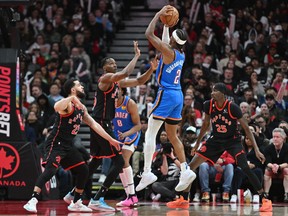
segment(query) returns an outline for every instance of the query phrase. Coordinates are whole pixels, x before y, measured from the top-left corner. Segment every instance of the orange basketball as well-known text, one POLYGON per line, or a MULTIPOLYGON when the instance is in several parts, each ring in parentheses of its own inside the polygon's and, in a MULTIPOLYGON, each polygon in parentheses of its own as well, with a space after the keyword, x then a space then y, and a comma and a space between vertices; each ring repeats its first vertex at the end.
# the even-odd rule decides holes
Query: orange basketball
POLYGON ((178 22, 179 18, 179 14, 177 9, 174 7, 173 6, 173 10, 169 11, 168 15, 165 16, 163 15, 160 16, 160 19, 162 23, 170 27, 171 27, 175 26, 178 22))

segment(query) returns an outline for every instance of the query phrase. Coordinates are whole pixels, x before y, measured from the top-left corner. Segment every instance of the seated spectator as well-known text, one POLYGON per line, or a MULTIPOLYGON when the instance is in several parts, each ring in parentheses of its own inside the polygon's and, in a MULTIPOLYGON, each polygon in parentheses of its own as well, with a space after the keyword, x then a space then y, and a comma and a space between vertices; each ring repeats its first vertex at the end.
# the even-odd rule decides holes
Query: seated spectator
POLYGON ((220 156, 220 157, 214 165, 210 164, 209 162, 205 162, 200 165, 199 168, 199 180, 201 188, 202 194, 202 199, 200 199, 204 202, 209 202, 210 200, 210 192, 211 190, 209 186, 209 181, 211 180, 217 182, 221 182, 222 176, 223 174, 223 182, 222 186, 223 190, 222 197, 223 202, 229 202, 229 194, 231 189, 231 185, 233 177, 234 171, 234 165, 235 161, 233 157, 226 151, 220 156))
MULTIPOLYGON (((231 193, 231 197, 230 202, 233 203, 237 202, 237 190, 241 188, 244 182, 249 184, 249 188, 252 191, 253 195, 253 203, 259 203, 260 201, 259 196, 257 192, 250 183, 249 183, 248 178, 242 170, 238 167, 234 170, 234 175, 232 183, 231 193)), ((244 140, 243 141, 243 146, 246 154, 248 166, 255 174, 258 178, 262 185, 263 179, 263 166, 259 160, 256 156, 252 143, 248 137, 246 136, 244 140)), ((253 133, 255 139, 258 145, 259 142, 257 136, 253 133)))
POLYGON ((288 145, 286 142, 285 144, 286 135, 285 131, 281 128, 275 128, 272 133, 273 133, 273 137, 272 144, 266 147, 265 150, 265 155, 266 159, 265 163, 266 167, 264 177, 264 189, 267 194, 269 194, 272 183, 272 179, 283 179, 284 193, 284 202, 288 202, 288 156, 287 158, 288 152, 288 145))

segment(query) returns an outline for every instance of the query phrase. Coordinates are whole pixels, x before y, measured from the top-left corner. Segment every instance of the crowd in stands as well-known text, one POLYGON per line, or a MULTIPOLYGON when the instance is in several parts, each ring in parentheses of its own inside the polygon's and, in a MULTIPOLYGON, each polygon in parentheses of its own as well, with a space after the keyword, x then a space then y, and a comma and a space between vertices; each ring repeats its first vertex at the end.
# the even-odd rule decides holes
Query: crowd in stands
MULTIPOLYGON (((243 131, 243 146, 249 159, 250 165, 268 192, 271 185, 271 177, 284 178, 284 201, 288 202, 288 188, 286 189, 288 178, 288 150, 285 137, 288 133, 288 87, 287 83, 288 73, 288 2, 284 0, 224 0, 198 1, 194 0, 178 1, 170 0, 166 2, 178 8, 180 18, 176 28, 186 29, 188 40, 184 47, 186 58, 182 73, 181 82, 184 98, 182 121, 179 125, 179 136, 184 144, 187 161, 191 160, 190 152, 202 124, 203 114, 203 102, 210 99, 211 87, 215 82, 224 82, 229 91, 227 98, 238 104, 251 129, 260 148, 265 154, 267 161, 264 165, 258 162, 243 131), (283 139, 280 146, 273 136, 275 132, 283 139), (275 147, 276 157, 270 155, 267 149, 275 147)), ((38 145, 42 144, 53 122, 54 103, 66 96, 61 87, 68 77, 78 77, 85 85, 85 91, 89 92, 99 76, 99 61, 109 52, 115 32, 123 27, 123 20, 129 16, 129 1, 113 0, 92 0, 90 7, 88 1, 70 0, 37 1, 28 7, 17 7, 22 19, 17 24, 21 40, 21 49, 26 53, 21 62, 21 70, 23 77, 22 91, 23 109, 27 139, 38 145)), ((200 165, 198 179, 195 184, 196 191, 194 199, 206 201, 210 199, 210 184, 202 180, 208 175, 214 182, 217 172, 222 173, 221 187, 223 201, 232 200, 238 188, 243 186, 245 178, 235 163, 231 161, 234 169, 228 169, 228 159, 219 159, 215 165, 207 164, 200 165)), ((161 182, 166 181, 159 192, 159 184, 152 185, 151 200, 172 200, 175 196, 175 191, 171 190, 176 184, 179 171, 179 163, 171 145, 163 137, 163 129, 160 133, 153 168, 162 177, 158 178, 161 182)), ((157 91, 157 85, 153 76, 148 84, 136 87, 131 96, 137 103, 142 125, 141 139, 132 159, 133 172, 136 176, 141 170, 142 149, 145 144, 145 131, 147 127, 147 118, 157 91)), ((139 73, 144 72, 149 65, 149 60, 157 54, 153 47, 147 43, 149 49, 147 60, 142 62, 139 73)), ((163 25, 159 23, 156 33, 161 37, 163 25)))

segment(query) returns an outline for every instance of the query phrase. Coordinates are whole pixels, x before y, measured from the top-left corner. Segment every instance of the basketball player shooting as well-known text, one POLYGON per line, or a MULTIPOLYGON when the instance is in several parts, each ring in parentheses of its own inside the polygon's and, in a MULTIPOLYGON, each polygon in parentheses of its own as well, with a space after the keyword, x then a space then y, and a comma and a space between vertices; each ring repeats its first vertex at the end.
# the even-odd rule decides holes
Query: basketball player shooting
POLYGON ((188 187, 191 182, 195 179, 196 175, 193 171, 191 171, 186 161, 183 144, 182 144, 177 135, 177 125, 182 119, 181 114, 183 103, 183 96, 180 83, 180 79, 185 56, 182 49, 187 39, 186 33, 180 29, 173 31, 172 35, 169 39, 169 28, 165 25, 163 30, 162 41, 154 34, 156 24, 159 20, 160 16, 168 16, 174 8, 168 4, 162 8, 154 17, 150 23, 145 33, 147 38, 155 48, 162 53, 156 73, 157 81, 159 88, 155 102, 148 120, 148 128, 145 136, 144 157, 144 171, 140 182, 136 188, 136 191, 140 191, 157 180, 157 178, 151 171, 152 157, 155 150, 156 142, 156 136, 161 126, 165 121, 165 130, 170 141, 181 164, 181 172, 179 184, 175 189, 179 191, 183 190, 188 187))

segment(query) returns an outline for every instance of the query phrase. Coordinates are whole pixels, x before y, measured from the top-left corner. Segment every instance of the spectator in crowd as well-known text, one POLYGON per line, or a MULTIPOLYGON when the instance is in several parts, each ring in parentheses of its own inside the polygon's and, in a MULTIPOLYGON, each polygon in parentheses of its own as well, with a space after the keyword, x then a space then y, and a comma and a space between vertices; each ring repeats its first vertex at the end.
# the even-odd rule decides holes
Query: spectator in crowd
POLYGON ((48 100, 51 99, 53 100, 53 104, 50 104, 52 107, 55 103, 56 102, 62 99, 63 97, 61 94, 60 96, 61 88, 57 83, 52 83, 50 86, 50 94, 48 96, 48 100))
POLYGON ((204 202, 209 202, 210 200, 210 192, 211 190, 209 185, 209 181, 211 180, 215 182, 222 182, 222 178, 223 178, 223 182, 222 187, 223 188, 222 199, 223 202, 228 202, 230 198, 229 196, 231 189, 231 185, 234 173, 234 165, 235 161, 233 157, 226 151, 225 151, 216 162, 214 165, 213 165, 208 162, 202 163, 199 167, 199 180, 201 188, 202 194, 202 198, 200 199, 204 202))
POLYGON ((288 151, 288 144, 284 142, 286 139, 286 135, 285 131, 281 128, 276 128, 272 131, 273 135, 272 144, 266 147, 265 150, 265 154, 266 160, 265 165, 266 165, 264 177, 264 189, 267 194, 269 194, 269 191, 272 184, 272 179, 274 178, 278 178, 283 179, 284 193, 284 202, 288 202, 288 163, 287 157, 288 151))
POLYGON ((260 115, 255 118, 255 123, 259 125, 261 133, 265 135, 265 138, 270 139, 272 138, 272 132, 268 126, 267 128, 267 123, 268 119, 267 119, 262 115, 260 115))
POLYGON ((248 103, 246 102, 241 102, 239 106, 241 110, 242 114, 247 113, 251 114, 250 113, 250 107, 248 103))

